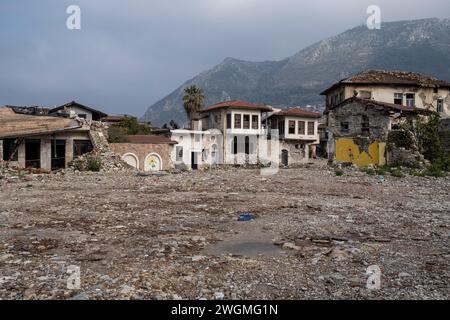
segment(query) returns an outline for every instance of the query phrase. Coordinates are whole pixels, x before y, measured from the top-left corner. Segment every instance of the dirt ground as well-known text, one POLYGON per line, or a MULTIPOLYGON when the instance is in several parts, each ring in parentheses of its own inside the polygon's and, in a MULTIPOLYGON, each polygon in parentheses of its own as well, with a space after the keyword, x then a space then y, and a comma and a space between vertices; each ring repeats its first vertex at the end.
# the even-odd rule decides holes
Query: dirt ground
POLYGON ((347 170, 343 176, 336 176, 335 171, 320 162, 308 167, 283 170, 272 176, 262 176, 259 170, 233 169, 139 177, 136 173, 44 175, 0 178, 0 298, 7 299, 429 299, 449 299, 450 178, 388 177, 384 180, 355 170, 347 170), (372 266, 379 266, 381 273, 379 289, 369 290, 367 269, 372 266), (255 221, 237 222, 239 214, 250 213, 256 216, 255 221), (69 273, 79 267, 81 287, 77 289, 76 274, 69 273))

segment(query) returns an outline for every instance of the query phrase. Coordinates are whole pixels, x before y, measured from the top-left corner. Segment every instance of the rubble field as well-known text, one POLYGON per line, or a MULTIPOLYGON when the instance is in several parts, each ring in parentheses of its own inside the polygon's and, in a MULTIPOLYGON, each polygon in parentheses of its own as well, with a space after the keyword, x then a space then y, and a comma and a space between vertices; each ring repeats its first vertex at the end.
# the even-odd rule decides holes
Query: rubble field
POLYGON ((337 176, 334 170, 319 162, 299 169, 286 169, 273 176, 263 176, 259 170, 235 168, 173 174, 146 175, 133 172, 6 176, 0 177, 0 298, 5 299, 426 299, 449 299, 450 178, 390 177, 381 178, 347 168, 342 176, 337 176), (380 289, 369 290, 367 285, 371 265, 381 268, 380 289), (73 265, 80 270, 80 289, 73 280, 73 265), (246 213, 256 216, 254 221, 238 221, 239 216, 246 213))

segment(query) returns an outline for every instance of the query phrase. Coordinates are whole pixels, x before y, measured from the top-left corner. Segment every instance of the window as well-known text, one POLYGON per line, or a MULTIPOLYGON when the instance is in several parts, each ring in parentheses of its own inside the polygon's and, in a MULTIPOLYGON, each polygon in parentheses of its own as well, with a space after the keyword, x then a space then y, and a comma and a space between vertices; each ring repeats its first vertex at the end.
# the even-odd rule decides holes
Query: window
POLYGON ((345 96, 344 92, 341 92, 339 96, 339 103, 343 102, 345 100, 344 97, 345 96))
POLYGON ((315 122, 308 122, 308 135, 313 136, 311 135, 315 135, 315 122))
POLYGON ((438 99, 437 102, 437 112, 439 113, 443 113, 444 111, 444 100, 442 99, 438 99))
POLYGON ((74 157, 78 157, 90 152, 93 151, 93 146, 91 141, 89 140, 74 140, 73 145, 73 147, 74 157))
POLYGON ((394 96, 394 104, 399 105, 403 105, 403 94, 401 93, 395 93, 394 96))
POLYGON ((406 106, 411 107, 415 107, 415 94, 413 93, 409 93, 407 94, 406 95, 406 106))
POLYGON ((237 129, 241 129, 242 127, 241 118, 241 114, 235 114, 234 117, 234 128, 237 129))
POLYGON ((256 115, 252 115, 252 129, 257 130, 259 129, 259 117, 256 115))
POLYGON ((305 135, 305 131, 306 127, 305 121, 299 121, 298 124, 298 134, 301 135, 305 135))
POLYGON ((359 97, 362 99, 371 99, 372 97, 372 92, 370 91, 365 91, 363 90, 359 92, 359 97))
POLYGON ((295 121, 289 121, 289 134, 295 134, 295 121))
POLYGON ((3 160, 6 161, 18 161, 17 142, 15 139, 4 139, 3 142, 3 160))
POLYGON ((341 131, 344 132, 349 132, 349 123, 347 122, 341 122, 341 131))
POLYGON ((85 114, 78 114, 78 117, 83 119, 87 119, 87 115, 85 114))
POLYGON ((182 161, 183 159, 183 147, 181 146, 177 146, 176 149, 176 161, 182 161))
POLYGON ((243 129, 250 129, 250 115, 245 114, 244 116, 243 114, 243 129))
POLYGON ((196 143, 200 142, 200 141, 202 137, 202 135, 200 134, 194 134, 195 140, 195 142, 198 142, 196 143))
POLYGON ((227 129, 231 129, 231 114, 227 114, 226 117, 226 127, 227 129))
POLYGON ((362 118, 362 124, 361 122, 362 131, 363 133, 367 133, 370 132, 370 121, 368 116, 367 115, 363 115, 362 118))
POLYGON ((238 139, 236 135, 233 139, 232 153, 236 155, 238 152, 238 139))

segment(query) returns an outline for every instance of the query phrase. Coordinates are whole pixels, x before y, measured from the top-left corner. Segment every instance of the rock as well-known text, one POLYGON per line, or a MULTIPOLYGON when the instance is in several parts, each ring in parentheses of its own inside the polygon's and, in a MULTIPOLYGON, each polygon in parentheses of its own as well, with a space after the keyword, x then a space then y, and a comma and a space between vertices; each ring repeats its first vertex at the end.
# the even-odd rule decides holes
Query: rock
POLYGON ((214 294, 214 298, 217 300, 223 300, 225 296, 223 292, 215 292, 214 294))
POLYGON ((9 260, 14 257, 12 254, 4 254, 0 256, 0 262, 4 262, 9 260))
POLYGON ((408 273, 404 272, 400 273, 399 273, 398 277, 399 275, 399 278, 403 279, 401 278, 407 278, 412 277, 412 275, 408 273))
POLYGON ((69 299, 70 300, 75 300, 79 301, 90 300, 90 298, 88 294, 84 292, 79 294, 78 294, 75 296, 69 299))
POLYGON ((131 286, 125 285, 123 286, 122 287, 120 293, 123 295, 129 295, 135 292, 135 288, 131 286))
POLYGON ((206 257, 204 256, 196 255, 198 256, 193 256, 192 258, 192 262, 196 262, 204 260, 206 257))
POLYGON ((283 249, 292 250, 298 251, 301 250, 301 247, 297 246, 293 243, 286 242, 288 243, 284 243, 282 247, 283 249))

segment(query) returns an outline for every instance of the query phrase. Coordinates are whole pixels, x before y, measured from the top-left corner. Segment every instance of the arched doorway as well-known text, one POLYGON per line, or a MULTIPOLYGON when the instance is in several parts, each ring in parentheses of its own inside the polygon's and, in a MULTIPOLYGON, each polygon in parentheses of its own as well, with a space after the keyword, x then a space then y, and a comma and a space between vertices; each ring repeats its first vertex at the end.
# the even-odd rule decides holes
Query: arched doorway
POLYGON ((139 169, 139 160, 137 156, 135 154, 131 153, 126 153, 122 158, 122 160, 131 166, 137 169, 139 169))
POLYGON ((158 154, 154 153, 151 153, 146 157, 145 162, 145 171, 161 171, 162 169, 162 162, 161 158, 158 154))
POLYGON ((283 166, 288 166, 289 164, 289 154, 288 150, 284 149, 285 150, 282 150, 281 158, 281 162, 283 166))

